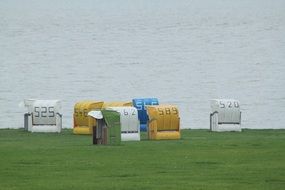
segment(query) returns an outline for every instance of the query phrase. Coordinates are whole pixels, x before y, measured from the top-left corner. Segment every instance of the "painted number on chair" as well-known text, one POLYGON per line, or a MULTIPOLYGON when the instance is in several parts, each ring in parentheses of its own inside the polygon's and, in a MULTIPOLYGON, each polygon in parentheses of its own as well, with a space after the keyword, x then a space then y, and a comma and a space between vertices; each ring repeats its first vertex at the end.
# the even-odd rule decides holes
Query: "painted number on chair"
POLYGON ((177 108, 173 107, 171 109, 169 108, 164 108, 166 109, 160 108, 158 108, 158 111, 159 115, 171 115, 171 111, 175 116, 176 114, 177 116, 178 112, 177 108))
POLYGON ((80 109, 76 109, 75 108, 74 113, 76 117, 82 116, 80 117, 87 117, 88 115, 88 109, 78 110, 80 109))
POLYGON ((138 101, 136 105, 137 105, 137 110, 145 110, 145 106, 150 105, 157 105, 157 102, 155 101, 153 101, 148 104, 147 104, 143 101, 138 101))
POLYGON ((34 107, 35 118, 36 117, 53 117, 55 116, 54 107, 34 107))
MULTIPOLYGON (((124 109, 123 111, 124 115, 129 115, 130 113, 126 110, 124 109)), ((137 111, 133 109, 131 113, 131 115, 136 115, 135 111, 137 111)))
POLYGON ((233 102, 229 101, 225 102, 220 101, 219 103, 219 107, 222 108, 231 108, 236 107, 234 108, 239 108, 239 103, 235 101, 233 102))

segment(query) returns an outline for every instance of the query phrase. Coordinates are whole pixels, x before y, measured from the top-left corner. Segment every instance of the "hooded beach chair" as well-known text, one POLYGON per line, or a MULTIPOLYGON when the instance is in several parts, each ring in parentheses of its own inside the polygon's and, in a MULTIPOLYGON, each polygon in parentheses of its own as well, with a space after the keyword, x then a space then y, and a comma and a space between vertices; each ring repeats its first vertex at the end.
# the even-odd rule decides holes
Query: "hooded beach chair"
POLYGON ((153 106, 147 106, 147 113, 149 117, 148 126, 148 135, 149 139, 157 140, 168 139, 180 139, 180 122, 179 111, 177 107, 178 106, 170 105, 155 105, 153 106))
POLYGON ((92 130, 92 126, 96 125, 96 120, 92 119, 88 116, 88 113, 93 110, 101 109, 103 104, 103 102, 101 101, 83 101, 76 103, 74 107, 73 120, 73 133, 76 134, 82 135, 84 134, 91 135, 93 131, 92 130))
POLYGON ((241 118, 240 103, 238 100, 230 99, 214 99, 210 101, 211 106, 210 121, 210 130, 213 131, 221 132, 226 131, 241 131, 241 118))
POLYGON ((108 110, 102 109, 103 110, 98 110, 89 112, 88 115, 94 120, 96 120, 96 125, 92 126, 93 132, 92 140, 94 145, 95 144, 100 145, 100 144, 107 145, 119 145, 121 142, 121 130, 120 117, 120 113, 116 111, 112 110, 108 110))
POLYGON ((62 116, 60 113, 61 106, 61 102, 58 100, 42 100, 26 99, 28 100, 24 100, 24 105, 28 108, 28 112, 24 115, 24 126, 25 130, 32 132, 56 132, 60 133, 62 128, 62 116))
POLYGON ((153 105, 158 105, 159 103, 157 98, 135 98, 137 99, 133 99, 132 102, 134 107, 137 108, 138 112, 138 115, 140 123, 140 131, 147 131, 147 125, 148 119, 149 119, 146 111, 146 107, 144 106, 153 105))

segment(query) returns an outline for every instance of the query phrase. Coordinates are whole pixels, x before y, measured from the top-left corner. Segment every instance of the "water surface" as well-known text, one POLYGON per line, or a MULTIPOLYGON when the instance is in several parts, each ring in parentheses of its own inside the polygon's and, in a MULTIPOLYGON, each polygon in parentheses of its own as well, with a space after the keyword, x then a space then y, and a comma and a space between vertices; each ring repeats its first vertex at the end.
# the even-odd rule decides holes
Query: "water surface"
POLYGON ((285 128, 285 1, 281 0, 266 1, 262 0, 210 0, 198 1, 134 0, 130 1, 120 0, 101 1, 53 0, 0 0, 0 128, 18 128, 23 126, 23 114, 26 109, 18 107, 18 103, 27 98, 50 99, 62 99, 63 127, 71 128, 73 107, 76 101, 88 99, 101 100, 130 100, 135 97, 158 97, 161 103, 177 104, 180 109, 182 128, 209 128, 210 98, 235 98, 240 100, 242 108, 242 128, 285 128))

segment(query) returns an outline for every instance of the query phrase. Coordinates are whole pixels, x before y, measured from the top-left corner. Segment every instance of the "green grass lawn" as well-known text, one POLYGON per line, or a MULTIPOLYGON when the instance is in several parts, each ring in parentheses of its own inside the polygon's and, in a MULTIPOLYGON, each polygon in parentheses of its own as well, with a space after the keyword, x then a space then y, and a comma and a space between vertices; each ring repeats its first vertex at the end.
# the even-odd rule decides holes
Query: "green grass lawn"
MULTIPOLYGON (((72 134, 70 130, 64 130, 62 134, 43 134, 29 133, 22 130, 0 130, 0 189, 18 189, 37 190, 54 189, 58 190, 65 189, 69 190, 108 189, 139 189, 143 190, 160 189, 166 190, 175 189, 228 189, 232 190, 237 189, 285 189, 285 130, 245 130, 241 133, 212 133, 205 130, 182 130, 182 140, 158 141, 123 142, 121 146, 96 146, 91 144, 91 136, 77 136, 72 134)), ((143 138, 147 137, 143 133, 143 138)))

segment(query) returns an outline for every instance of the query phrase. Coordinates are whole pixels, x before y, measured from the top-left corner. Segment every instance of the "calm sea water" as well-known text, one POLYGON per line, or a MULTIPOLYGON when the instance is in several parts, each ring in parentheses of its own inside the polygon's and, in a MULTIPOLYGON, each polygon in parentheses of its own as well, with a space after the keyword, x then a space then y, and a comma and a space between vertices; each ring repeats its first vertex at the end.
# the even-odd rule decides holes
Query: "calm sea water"
POLYGON ((23 114, 26 110, 17 105, 26 98, 51 99, 62 99, 64 127, 71 128, 73 107, 76 101, 88 99, 101 100, 130 100, 136 97, 158 97, 161 103, 177 104, 180 108, 182 128, 209 128, 210 98, 235 98, 240 100, 242 108, 242 127, 247 128, 285 128, 285 0, 209 0, 199 1, 181 0, 177 1, 157 0, 111 0, 107 1, 81 0, 0 0, 0 128, 18 128, 23 126, 23 114))

